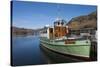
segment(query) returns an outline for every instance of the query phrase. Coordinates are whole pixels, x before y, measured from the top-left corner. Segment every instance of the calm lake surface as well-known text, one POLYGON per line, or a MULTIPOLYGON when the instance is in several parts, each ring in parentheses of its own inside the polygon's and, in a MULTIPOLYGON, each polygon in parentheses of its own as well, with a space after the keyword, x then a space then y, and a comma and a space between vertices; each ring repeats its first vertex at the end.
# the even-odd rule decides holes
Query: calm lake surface
POLYGON ((25 36, 23 37, 13 37, 12 40, 12 65, 16 66, 19 65, 17 66, 21 65, 19 66, 26 65, 33 65, 44 64, 59 63, 63 63, 76 62, 80 62, 83 60, 77 60, 79 59, 72 58, 58 54, 47 49, 40 46, 39 37, 40 36, 25 36))

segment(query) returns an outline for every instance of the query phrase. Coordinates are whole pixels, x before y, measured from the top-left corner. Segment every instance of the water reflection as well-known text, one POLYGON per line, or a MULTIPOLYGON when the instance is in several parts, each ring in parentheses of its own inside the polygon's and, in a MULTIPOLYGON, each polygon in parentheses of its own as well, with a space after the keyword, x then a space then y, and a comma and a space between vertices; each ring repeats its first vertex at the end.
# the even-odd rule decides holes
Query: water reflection
POLYGON ((43 64, 47 64, 47 62, 45 58, 40 49, 39 44, 40 44, 39 41, 39 37, 37 36, 27 36, 23 37, 13 37, 12 40, 12 65, 14 66, 29 65, 43 64))
POLYGON ((48 60, 48 63, 52 64, 59 63, 65 63, 78 62, 83 62, 83 60, 76 59, 71 57, 60 54, 57 53, 47 49, 47 48, 44 47, 40 45, 40 48, 43 53, 48 60))

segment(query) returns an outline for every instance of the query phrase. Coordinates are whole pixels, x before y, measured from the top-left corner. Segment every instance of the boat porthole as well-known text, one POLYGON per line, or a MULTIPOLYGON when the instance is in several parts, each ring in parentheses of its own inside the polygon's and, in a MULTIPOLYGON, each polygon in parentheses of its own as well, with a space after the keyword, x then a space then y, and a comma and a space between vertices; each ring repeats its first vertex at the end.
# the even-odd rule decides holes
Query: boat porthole
POLYGON ((88 41, 85 42, 88 43, 88 41))

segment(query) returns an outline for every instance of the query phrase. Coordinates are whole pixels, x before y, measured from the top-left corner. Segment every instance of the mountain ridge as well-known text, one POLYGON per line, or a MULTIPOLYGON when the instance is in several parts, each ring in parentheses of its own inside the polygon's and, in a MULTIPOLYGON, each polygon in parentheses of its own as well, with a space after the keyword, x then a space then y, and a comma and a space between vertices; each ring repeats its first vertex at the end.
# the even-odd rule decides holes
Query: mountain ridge
POLYGON ((71 19, 67 24, 69 27, 69 28, 74 29, 79 29, 92 28, 97 28, 97 11, 95 11, 87 15, 78 16, 71 19))

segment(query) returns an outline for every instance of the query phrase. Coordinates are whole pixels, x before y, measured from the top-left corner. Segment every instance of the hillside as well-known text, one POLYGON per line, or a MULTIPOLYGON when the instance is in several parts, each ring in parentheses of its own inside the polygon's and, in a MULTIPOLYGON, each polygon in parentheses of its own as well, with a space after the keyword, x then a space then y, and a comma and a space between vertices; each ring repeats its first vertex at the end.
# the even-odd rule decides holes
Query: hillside
POLYGON ((97 12, 95 12, 97 11, 93 12, 87 15, 81 16, 76 17, 71 19, 68 23, 67 25, 72 29, 82 29, 89 28, 93 28, 97 29, 97 12))
POLYGON ((37 29, 33 29, 21 28, 12 26, 11 29, 12 27, 12 35, 16 35, 14 36, 19 35, 39 35, 39 32, 44 33, 46 33, 47 27, 45 27, 37 29))
POLYGON ((12 35, 33 35, 34 34, 34 30, 30 29, 21 28, 15 27, 11 27, 12 29, 12 35))

